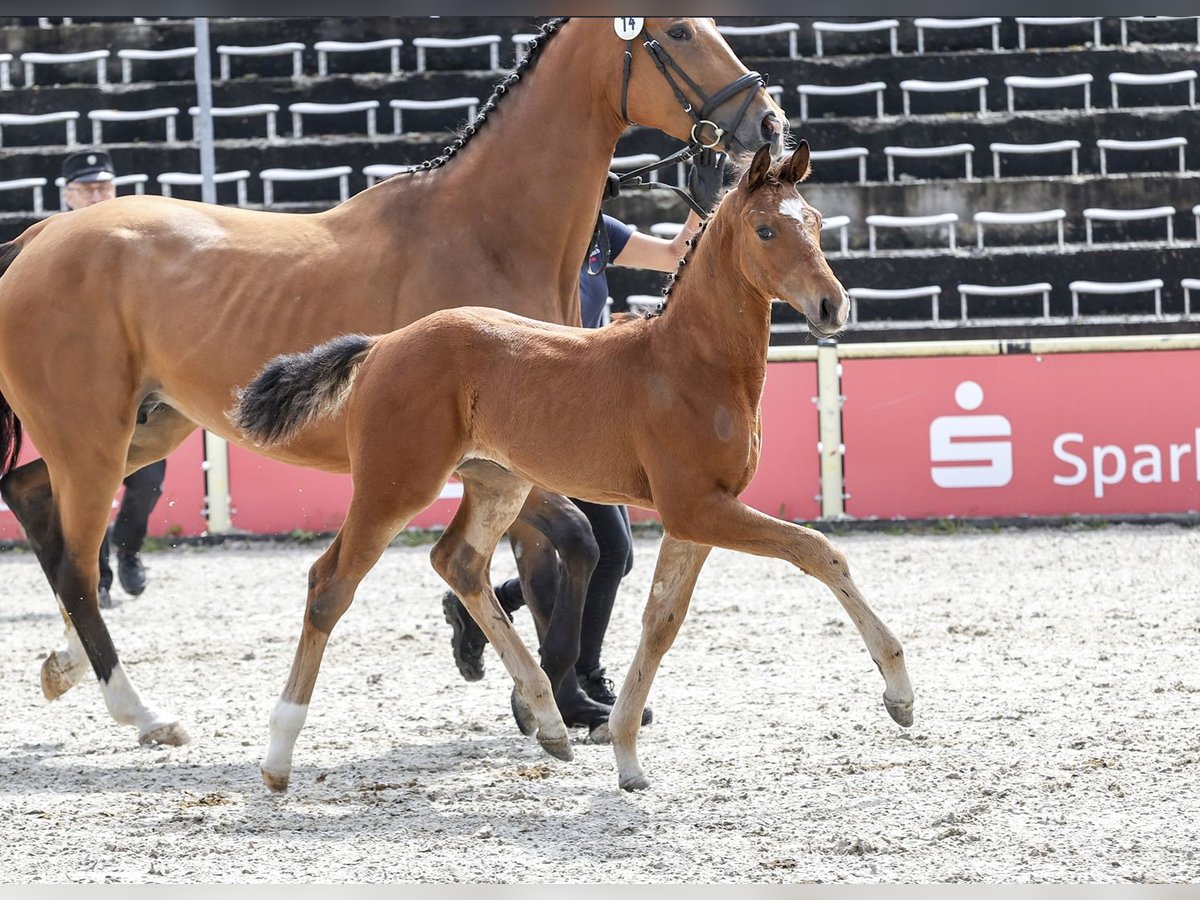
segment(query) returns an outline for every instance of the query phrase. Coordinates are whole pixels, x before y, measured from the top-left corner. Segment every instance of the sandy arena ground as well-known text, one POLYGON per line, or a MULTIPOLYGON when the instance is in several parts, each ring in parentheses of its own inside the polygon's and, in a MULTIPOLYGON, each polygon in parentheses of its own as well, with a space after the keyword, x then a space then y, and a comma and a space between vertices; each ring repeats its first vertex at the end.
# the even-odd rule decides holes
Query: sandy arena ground
MULTIPOLYGON (((1200 531, 1169 526, 925 535, 856 534, 836 538, 873 607, 904 642, 917 699, 915 727, 901 730, 882 709, 882 680, 845 615, 827 589, 779 562, 715 551, 701 578, 691 613, 650 694, 656 722, 642 732, 641 755, 653 788, 635 795, 618 791, 612 750, 578 736, 574 763, 558 763, 517 732, 508 709, 510 681, 490 649, 485 681, 466 684, 453 665, 427 546, 391 548, 334 634, 297 756, 290 794, 270 797, 258 780, 268 715, 286 676, 300 624, 307 568, 325 545, 182 548, 148 555, 150 590, 106 616, 126 665, 146 699, 181 716, 194 740, 184 748, 138 748, 134 731, 112 724, 91 678, 55 704, 43 701, 37 681, 41 658, 61 637, 59 616, 31 554, 0 555, 3 676, 0 682, 0 881, 884 881, 1193 881, 1200 878, 1200 594, 1200 531)), ((658 541, 638 539, 636 565, 618 600, 605 661, 621 676, 634 651, 658 541)), ((498 577, 513 569, 507 550, 494 565, 498 577)), ((534 636, 527 613, 516 618, 527 642, 534 636)))

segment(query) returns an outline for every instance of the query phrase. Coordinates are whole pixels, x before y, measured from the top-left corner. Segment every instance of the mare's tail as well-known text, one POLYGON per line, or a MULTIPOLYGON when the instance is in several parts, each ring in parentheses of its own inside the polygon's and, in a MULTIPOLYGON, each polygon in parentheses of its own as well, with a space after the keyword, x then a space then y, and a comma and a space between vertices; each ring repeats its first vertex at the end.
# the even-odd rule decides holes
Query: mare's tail
POLYGON ((266 446, 289 442, 308 422, 337 413, 349 393, 357 368, 378 338, 357 334, 341 336, 304 352, 277 356, 268 362, 249 385, 238 392, 237 402, 228 415, 235 427, 258 444, 266 446))
MULTIPOLYGON (((23 439, 22 425, 6 399, 0 393, 0 476, 5 475, 15 467, 21 450, 23 439)), ((21 245, 14 243, 0 244, 0 278, 4 274, 21 250, 21 245)))

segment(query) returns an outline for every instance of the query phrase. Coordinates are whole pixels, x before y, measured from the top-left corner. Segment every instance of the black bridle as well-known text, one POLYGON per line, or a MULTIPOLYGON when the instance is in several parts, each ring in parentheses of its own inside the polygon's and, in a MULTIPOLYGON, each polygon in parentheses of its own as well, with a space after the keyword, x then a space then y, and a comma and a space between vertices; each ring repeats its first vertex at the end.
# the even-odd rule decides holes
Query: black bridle
MULTIPOLYGON (((648 35, 644 25, 636 35, 627 39, 624 55, 621 97, 621 117, 627 126, 634 124, 628 117, 627 100, 634 52, 633 43, 639 38, 654 64, 667 82, 684 111, 693 121, 688 143, 680 150, 663 159, 620 175, 610 172, 602 199, 616 198, 622 188, 646 190, 670 190, 682 199, 703 219, 708 219, 708 212, 683 188, 656 182, 642 183, 641 175, 688 160, 703 150, 717 147, 726 135, 739 128, 758 89, 766 87, 767 79, 758 72, 749 71, 709 96, 679 65, 659 42, 648 35), (723 128, 710 118, 717 108, 743 91, 746 95, 729 128, 723 128), (693 92, 700 104, 699 111, 685 94, 670 70, 674 70, 693 92), (707 129, 712 139, 705 140, 707 129)), ((606 268, 609 248, 601 212, 588 252, 599 242, 601 252, 600 269, 589 274, 598 274, 606 268)))

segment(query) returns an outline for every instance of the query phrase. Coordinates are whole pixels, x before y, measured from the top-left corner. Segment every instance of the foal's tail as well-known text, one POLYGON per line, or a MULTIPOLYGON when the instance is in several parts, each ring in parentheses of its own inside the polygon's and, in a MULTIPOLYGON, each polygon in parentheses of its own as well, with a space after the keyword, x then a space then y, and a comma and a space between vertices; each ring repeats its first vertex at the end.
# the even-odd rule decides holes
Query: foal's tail
POLYGON ((348 395, 358 367, 378 338, 357 334, 341 336, 304 352, 277 356, 268 362, 250 384, 237 393, 237 402, 228 415, 235 427, 260 445, 268 446, 288 442, 306 425, 313 420, 335 414, 340 409, 348 395))
MULTIPOLYGON (((23 439, 23 431, 21 423, 4 396, 0 393, 0 476, 5 475, 15 467, 22 447, 23 439)), ((4 274, 23 247, 15 243, 0 244, 0 278, 4 274)))

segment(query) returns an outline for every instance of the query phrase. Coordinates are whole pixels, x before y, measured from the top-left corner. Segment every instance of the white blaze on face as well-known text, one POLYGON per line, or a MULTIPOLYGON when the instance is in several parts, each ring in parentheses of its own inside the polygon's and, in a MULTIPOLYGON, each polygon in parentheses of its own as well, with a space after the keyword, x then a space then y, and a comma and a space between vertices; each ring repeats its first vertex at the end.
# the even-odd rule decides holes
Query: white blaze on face
POLYGON ((780 214, 795 219, 803 228, 805 225, 805 212, 811 207, 801 198, 797 197, 795 198, 787 198, 781 201, 779 209, 780 214))

